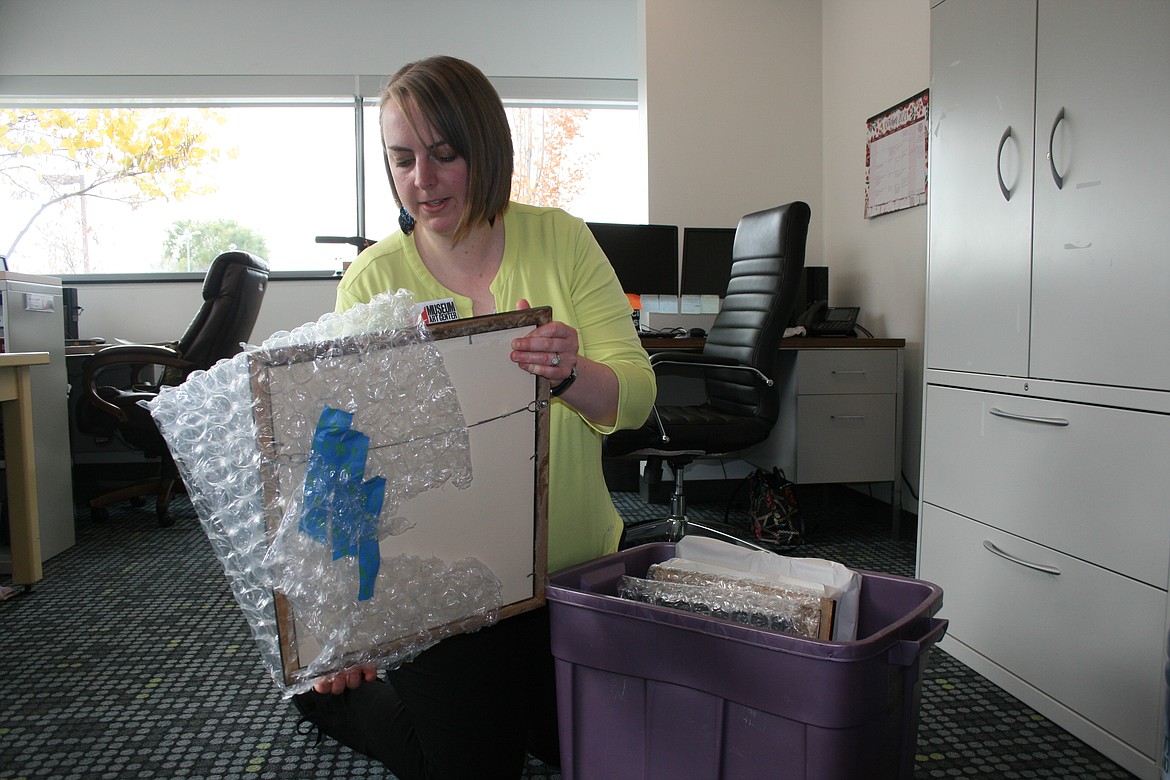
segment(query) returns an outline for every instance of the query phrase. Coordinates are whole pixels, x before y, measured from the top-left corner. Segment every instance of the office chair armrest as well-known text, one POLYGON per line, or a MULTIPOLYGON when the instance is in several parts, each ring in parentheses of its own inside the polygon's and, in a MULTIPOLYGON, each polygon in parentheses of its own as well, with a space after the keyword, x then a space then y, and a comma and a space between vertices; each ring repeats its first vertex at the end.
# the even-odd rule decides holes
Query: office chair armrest
MULTIPOLYGON (((160 366, 175 368, 184 376, 195 366, 172 347, 164 345, 135 344, 105 346, 88 358, 84 363, 82 381, 83 392, 92 404, 123 422, 127 419, 126 412, 98 394, 98 376, 113 368, 126 367, 130 372, 130 381, 125 391, 142 387, 142 373, 148 368, 160 366)), ((145 389, 149 392, 157 392, 157 383, 151 381, 145 389)))
POLYGON ((97 351, 85 361, 83 379, 88 386, 89 379, 113 367, 131 366, 138 375, 143 368, 153 366, 165 366, 183 369, 190 368, 193 364, 184 358, 173 346, 162 344, 120 344, 105 347, 97 351))
POLYGON ((697 353, 678 351, 672 352, 668 351, 654 354, 650 356, 651 367, 656 369, 660 366, 677 366, 701 369, 714 368, 745 371, 754 375, 766 385, 770 387, 774 384, 773 380, 755 367, 741 364, 732 359, 719 357, 697 353))
POLYGON ((649 355, 650 362, 652 366, 659 363, 682 364, 730 366, 738 365, 733 359, 718 357, 697 352, 676 350, 656 352, 649 355))
MULTIPOLYGON (((682 351, 665 351, 650 355, 651 366, 656 372, 659 366, 678 366, 687 369, 697 369, 701 372, 713 368, 748 372, 756 377, 769 387, 773 386, 774 381, 755 367, 739 363, 733 359, 699 353, 682 351)), ((650 417, 653 421, 660 441, 665 445, 671 443, 656 402, 652 407, 650 417)))

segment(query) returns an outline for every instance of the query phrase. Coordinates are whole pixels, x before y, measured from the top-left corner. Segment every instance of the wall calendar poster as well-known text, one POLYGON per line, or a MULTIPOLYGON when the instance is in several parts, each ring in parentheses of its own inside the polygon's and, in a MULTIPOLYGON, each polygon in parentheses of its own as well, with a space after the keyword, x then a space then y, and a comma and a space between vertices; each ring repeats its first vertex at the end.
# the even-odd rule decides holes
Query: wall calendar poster
POLYGON ((929 91, 924 90, 911 98, 867 120, 865 200, 865 219, 883 214, 927 203, 927 160, 929 91))

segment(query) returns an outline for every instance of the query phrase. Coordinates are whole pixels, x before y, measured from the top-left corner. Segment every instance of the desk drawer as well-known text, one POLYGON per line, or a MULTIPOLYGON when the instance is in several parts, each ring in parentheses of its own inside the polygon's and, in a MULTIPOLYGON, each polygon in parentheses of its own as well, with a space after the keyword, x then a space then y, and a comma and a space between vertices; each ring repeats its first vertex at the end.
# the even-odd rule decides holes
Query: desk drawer
POLYGON ((874 349, 809 349, 800 351, 798 362, 797 394, 801 395, 812 394, 848 394, 897 393, 898 367, 896 350, 874 349))
POLYGON ((1143 412, 935 386, 927 386, 922 500, 1163 589, 1167 587, 1170 487, 1165 468, 1170 461, 1170 416, 1143 412))
POLYGON ((1160 677, 1166 664, 1162 654, 1167 593, 924 503, 922 507, 918 577, 942 586, 945 596, 940 616, 950 619, 948 634, 1149 756, 1155 755, 1158 739, 1160 677), (1059 574, 1043 573, 996 555, 984 546, 985 540, 1006 553, 1057 569, 1059 574))
POLYGON ((797 448, 795 481, 799 483, 856 482, 896 481, 898 465, 891 454, 895 451, 897 396, 893 394, 847 395, 800 395, 797 400, 797 448))

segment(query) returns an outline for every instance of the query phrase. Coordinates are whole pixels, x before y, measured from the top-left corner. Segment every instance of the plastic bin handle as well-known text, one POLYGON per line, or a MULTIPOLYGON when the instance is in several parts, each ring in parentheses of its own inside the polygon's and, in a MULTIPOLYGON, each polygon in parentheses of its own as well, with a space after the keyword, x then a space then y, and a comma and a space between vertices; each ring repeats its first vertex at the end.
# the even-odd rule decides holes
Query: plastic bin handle
POLYGON ((923 637, 917 640, 900 640, 889 649, 889 664, 908 667, 914 664, 920 656, 943 637, 949 624, 948 619, 931 618, 929 629, 923 637))

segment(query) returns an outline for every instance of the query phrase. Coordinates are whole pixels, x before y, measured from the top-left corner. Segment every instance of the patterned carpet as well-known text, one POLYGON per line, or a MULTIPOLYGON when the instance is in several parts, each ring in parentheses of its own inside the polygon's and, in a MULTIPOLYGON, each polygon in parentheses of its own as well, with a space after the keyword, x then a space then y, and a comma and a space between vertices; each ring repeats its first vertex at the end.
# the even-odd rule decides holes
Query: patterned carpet
MULTIPOLYGON (((45 579, 30 591, 0 604, 0 777, 63 780, 98 778, 214 778, 218 780, 389 777, 382 767, 328 741, 320 743, 296 730, 297 718, 265 673, 244 620, 188 502, 180 496, 173 504, 174 527, 158 529, 151 509, 114 508, 109 523, 97 525, 80 510, 77 546, 45 563, 45 579)), ((937 649, 924 676, 915 778, 1126 778, 1130 775, 937 649)), ((813 490, 799 494, 810 540, 798 553, 836 559, 849 566, 913 576, 913 536, 902 542, 889 539, 887 508, 848 490, 813 490)), ((614 497, 627 521, 656 516, 665 508, 642 503, 636 494, 620 493, 614 497)), ((696 519, 723 520, 723 504, 714 502, 689 507, 696 519)), ((559 772, 532 759, 525 778, 560 778, 559 772)))

